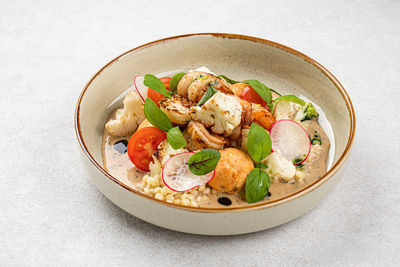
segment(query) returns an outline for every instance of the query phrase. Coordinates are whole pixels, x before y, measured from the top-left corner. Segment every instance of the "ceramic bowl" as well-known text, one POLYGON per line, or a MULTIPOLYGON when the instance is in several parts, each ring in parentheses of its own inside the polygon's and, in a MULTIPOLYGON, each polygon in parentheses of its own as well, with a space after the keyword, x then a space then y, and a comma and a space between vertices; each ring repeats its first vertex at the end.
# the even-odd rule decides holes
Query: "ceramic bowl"
POLYGON ((262 230, 282 224, 302 215, 317 205, 335 186, 343 174, 348 156, 353 142, 355 131, 355 119, 353 107, 348 95, 340 83, 331 73, 318 63, 304 54, 283 45, 263 39, 241 35, 229 34, 202 33, 171 37, 155 41, 138 47, 124 53, 106 64, 89 80, 78 99, 75 115, 75 128, 78 141, 82 149, 82 159, 94 183, 103 194, 115 204, 131 214, 143 220, 162 227, 182 232, 209 235, 227 235, 248 233, 262 230), (133 75, 149 73, 161 73, 173 70, 198 68, 205 65, 216 73, 220 73, 239 80, 251 78, 263 81, 276 90, 303 95, 322 107, 333 129, 335 146, 332 165, 323 177, 295 194, 267 203, 256 203, 246 207, 213 209, 207 208, 192 208, 167 203, 142 194, 111 175, 103 168, 101 148, 102 134, 106 120, 110 112, 109 105, 123 92, 133 85, 133 75))

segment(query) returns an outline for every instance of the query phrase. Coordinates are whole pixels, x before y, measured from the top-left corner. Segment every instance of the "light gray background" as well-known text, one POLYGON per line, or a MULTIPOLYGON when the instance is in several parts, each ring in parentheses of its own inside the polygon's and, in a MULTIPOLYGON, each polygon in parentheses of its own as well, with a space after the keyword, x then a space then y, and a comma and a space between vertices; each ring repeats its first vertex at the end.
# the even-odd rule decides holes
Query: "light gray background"
POLYGON ((11 1, 1 0, 0 5, 0 134, 0 265, 63 265, 107 266, 114 265, 187 265, 249 266, 342 265, 399 265, 400 229, 399 115, 397 106, 400 100, 400 1, 190 1, 44 1, 11 1), (304 216, 280 227, 248 235, 225 237, 209 237, 184 234, 162 229, 142 221, 126 213, 105 199, 91 182, 79 159, 73 124, 73 117, 76 100, 82 88, 92 75, 108 61, 125 51, 144 43, 164 37, 193 32, 229 32, 256 36, 279 42, 304 52, 325 66, 341 81, 353 100, 357 115, 357 133, 347 172, 335 190, 316 208, 304 216))

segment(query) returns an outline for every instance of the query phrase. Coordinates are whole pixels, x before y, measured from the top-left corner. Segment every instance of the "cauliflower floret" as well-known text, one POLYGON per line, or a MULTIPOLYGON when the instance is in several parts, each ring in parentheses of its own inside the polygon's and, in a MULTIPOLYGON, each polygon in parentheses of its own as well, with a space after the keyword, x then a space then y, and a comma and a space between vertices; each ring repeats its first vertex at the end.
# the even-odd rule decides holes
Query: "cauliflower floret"
POLYGON ((158 175, 161 176, 162 168, 160 161, 153 155, 152 158, 153 158, 153 162, 150 162, 149 167, 150 172, 150 176, 155 177, 158 175))
POLYGON ((296 173, 296 169, 294 165, 288 160, 283 157, 279 151, 275 151, 269 155, 263 160, 262 159, 262 163, 264 163, 268 166, 267 171, 267 172, 271 177, 272 179, 277 180, 282 180, 287 182, 293 179, 296 173))
POLYGON ((159 144, 157 151, 154 154, 154 155, 158 160, 160 162, 161 166, 165 166, 164 165, 168 159, 177 154, 185 152, 188 152, 188 150, 183 148, 177 149, 178 150, 173 149, 167 140, 165 140, 159 144))
POLYGON ((273 114, 276 120, 287 119, 293 120, 302 108, 302 106, 298 104, 285 100, 281 100, 276 103, 276 104, 273 111, 273 114))
POLYGON ((221 92, 218 92, 213 96, 200 107, 192 107, 192 119, 198 120, 206 126, 204 127, 211 127, 211 129, 214 133, 227 135, 231 134, 235 127, 239 125, 241 121, 242 107, 237 96, 227 95, 221 92))
POLYGON ((123 108, 116 111, 116 118, 109 121, 107 123, 105 126, 108 132, 113 136, 122 136, 127 135, 135 131, 140 123, 145 119, 144 110, 144 106, 138 94, 130 90, 126 96, 123 102, 124 106, 123 108))
POLYGON ((285 100, 281 100, 276 103, 273 113, 276 120, 287 119, 298 121, 310 120, 311 119, 315 117, 318 117, 318 113, 315 108, 311 103, 306 103, 306 105, 302 106, 298 104, 285 100))

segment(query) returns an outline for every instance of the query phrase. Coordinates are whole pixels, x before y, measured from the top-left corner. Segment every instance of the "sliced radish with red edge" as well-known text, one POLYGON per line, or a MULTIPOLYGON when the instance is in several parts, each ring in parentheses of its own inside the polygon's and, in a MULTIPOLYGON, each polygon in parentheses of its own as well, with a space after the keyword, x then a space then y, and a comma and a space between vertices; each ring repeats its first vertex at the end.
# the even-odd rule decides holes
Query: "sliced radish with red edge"
POLYGON ((185 152, 176 155, 170 158, 165 164, 162 171, 162 178, 165 185, 170 189, 177 192, 185 192, 207 183, 213 178, 215 174, 215 170, 207 174, 200 176, 195 175, 189 170, 188 163, 189 159, 195 152, 185 152))
POLYGON ((271 126, 270 131, 270 135, 272 143, 272 147, 273 151, 280 151, 284 158, 285 158, 292 162, 297 159, 301 159, 301 161, 295 163, 294 165, 298 165, 305 161, 310 153, 311 147, 311 143, 308 135, 305 129, 298 123, 292 120, 283 119, 277 121, 271 126))
POLYGON ((136 90, 143 102, 145 102, 145 100, 147 97, 148 86, 147 88, 144 84, 144 76, 140 75, 138 75, 134 77, 134 85, 136 90))

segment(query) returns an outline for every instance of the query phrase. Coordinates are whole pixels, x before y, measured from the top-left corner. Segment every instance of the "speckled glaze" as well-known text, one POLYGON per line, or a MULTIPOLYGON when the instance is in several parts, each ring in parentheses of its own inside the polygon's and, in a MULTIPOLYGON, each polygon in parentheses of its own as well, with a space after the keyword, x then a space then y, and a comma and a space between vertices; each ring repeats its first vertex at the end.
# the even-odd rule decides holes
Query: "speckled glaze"
POLYGON ((334 187, 342 176, 354 137, 355 131, 355 120, 354 111, 350 100, 344 89, 334 76, 318 63, 301 53, 285 46, 269 41, 248 36, 228 34, 205 33, 172 37, 149 43, 131 50, 125 53, 108 63, 94 75, 84 88, 78 100, 75 115, 75 127, 78 141, 82 149, 82 159, 95 184, 103 194, 118 206, 137 217, 154 224, 173 230, 190 233, 210 235, 230 235, 259 231, 282 224, 302 215, 317 205, 334 187), (167 72, 173 70, 192 69, 201 66, 206 66, 215 72, 240 80, 249 78, 267 81, 269 86, 284 93, 289 92, 305 96, 322 107, 333 129, 335 137, 335 149, 332 166, 322 178, 296 194, 265 204, 254 204, 248 207, 214 209, 204 208, 191 208, 159 201, 136 191, 109 174, 102 166, 101 142, 103 128, 110 111, 110 103, 133 84, 133 76, 138 74, 167 72))

